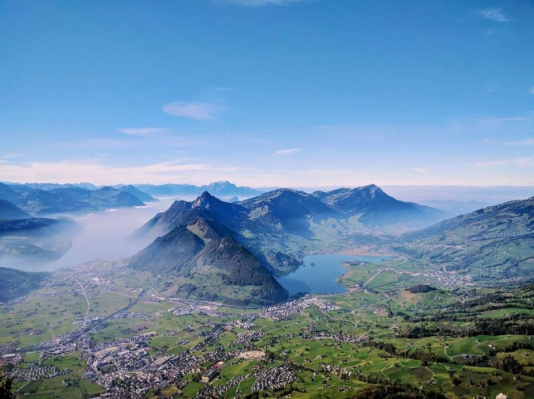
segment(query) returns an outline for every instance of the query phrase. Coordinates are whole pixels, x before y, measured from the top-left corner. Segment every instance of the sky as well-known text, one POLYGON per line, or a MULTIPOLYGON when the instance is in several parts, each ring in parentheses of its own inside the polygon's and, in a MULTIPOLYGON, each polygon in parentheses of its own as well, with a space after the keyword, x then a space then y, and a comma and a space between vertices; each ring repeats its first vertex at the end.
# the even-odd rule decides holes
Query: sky
POLYGON ((123 183, 182 183, 203 184, 223 180, 254 187, 309 187, 378 185, 411 185, 534 186, 534 5, 533 1, 433 0, 88 0, 0 0, 0 181, 114 184, 123 183))

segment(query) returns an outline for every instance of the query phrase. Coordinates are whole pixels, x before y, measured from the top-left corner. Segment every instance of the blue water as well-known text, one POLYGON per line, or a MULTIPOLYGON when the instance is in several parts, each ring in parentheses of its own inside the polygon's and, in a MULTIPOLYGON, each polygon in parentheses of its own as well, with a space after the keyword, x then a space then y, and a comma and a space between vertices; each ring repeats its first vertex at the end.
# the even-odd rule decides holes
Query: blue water
POLYGON ((344 255, 313 255, 304 258, 304 264, 295 271, 289 274, 279 277, 278 280, 283 287, 288 290, 289 294, 293 295, 300 292, 305 292, 319 294, 329 294, 346 292, 347 288, 337 282, 337 279, 349 271, 341 263, 348 261, 356 261, 372 263, 382 263, 383 261, 392 258, 385 256, 366 256, 344 255))

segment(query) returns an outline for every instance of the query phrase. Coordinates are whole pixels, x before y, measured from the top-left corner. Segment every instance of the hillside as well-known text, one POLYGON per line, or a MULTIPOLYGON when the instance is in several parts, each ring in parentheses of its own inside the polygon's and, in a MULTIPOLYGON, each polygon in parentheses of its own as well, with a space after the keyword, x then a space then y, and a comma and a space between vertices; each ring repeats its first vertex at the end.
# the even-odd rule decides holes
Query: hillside
POLYGON ((68 219, 26 218, 27 219, 7 220, 0 221, 0 260, 9 260, 15 258, 30 258, 42 260, 51 260, 60 258, 70 249, 71 245, 70 237, 76 229, 76 225, 68 219))
POLYGON ((0 302, 5 303, 25 295, 40 287, 43 280, 49 277, 49 273, 32 273, 8 268, 0 267, 0 302))
POLYGON ((0 200, 0 220, 17 219, 22 219, 31 217, 31 216, 14 205, 8 201, 4 200, 0 200))
POLYGON ((346 188, 342 188, 327 192, 317 191, 312 194, 319 199, 330 208, 346 217, 359 216, 359 222, 367 226, 383 227, 389 225, 404 223, 404 224, 431 223, 443 218, 445 213, 435 209, 408 202, 400 201, 388 195, 376 185, 369 185, 367 186, 350 189, 346 188))
POLYGON ((404 243, 398 248, 409 253, 419 259, 446 267, 451 270, 463 273, 470 273, 475 280, 493 281, 516 280, 524 281, 533 279, 534 261, 534 197, 526 200, 509 202, 499 205, 486 208, 439 223, 419 232, 407 235, 404 243))
POLYGON ((249 304, 264 305, 278 302, 287 299, 287 293, 254 256, 251 252, 238 243, 229 235, 227 230, 204 219, 200 218, 186 226, 178 226, 166 235, 158 238, 151 244, 128 261, 128 265, 133 269, 147 271, 157 274, 163 274, 167 278, 180 277, 181 281, 177 289, 177 295, 185 298, 218 301, 235 304, 249 304))

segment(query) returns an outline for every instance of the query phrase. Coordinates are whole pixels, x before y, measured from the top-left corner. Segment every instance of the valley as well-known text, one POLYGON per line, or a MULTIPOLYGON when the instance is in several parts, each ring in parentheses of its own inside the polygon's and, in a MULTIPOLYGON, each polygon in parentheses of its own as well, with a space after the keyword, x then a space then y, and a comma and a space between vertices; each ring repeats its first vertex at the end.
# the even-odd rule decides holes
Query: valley
POLYGON ((408 391, 416 386, 421 397, 467 397, 474 394, 493 397, 503 391, 511 398, 528 398, 534 391, 534 366, 530 358, 534 353, 531 343, 534 289, 530 286, 510 288, 470 288, 461 285, 453 289, 442 289, 438 275, 413 273, 403 260, 395 259, 382 264, 352 261, 347 265, 349 272, 339 281, 350 290, 341 294, 303 296, 278 305, 263 308, 229 306, 222 303, 181 299, 164 293, 165 278, 157 279, 149 273, 132 271, 121 261, 101 261, 55 272, 43 287, 23 298, 0 308, 0 352, 2 361, 16 378, 15 386, 20 396, 69 398, 78 395, 92 396, 105 392, 111 397, 132 398, 169 396, 190 397, 254 396, 254 392, 266 397, 281 397, 290 394, 295 398, 360 397, 378 385, 408 391))
MULTIPOLYGON (((530 241, 521 239, 531 232, 531 199, 468 214, 419 230, 402 223, 383 224, 393 210, 383 208, 383 196, 376 186, 342 193, 343 204, 347 204, 347 195, 367 197, 366 201, 349 200, 350 208, 331 208, 312 195, 292 190, 276 190, 242 202, 228 203, 205 192, 193 201, 164 201, 152 208, 120 210, 109 215, 127 215, 130 228, 101 238, 117 244, 158 209, 164 209, 134 232, 122 257, 92 261, 43 273, 12 272, 11 292, 0 306, 0 361, 20 397, 108 397, 113 398, 206 397, 385 398, 405 397, 426 399, 491 397, 503 392, 510 398, 527 399, 534 393, 534 348, 531 344, 534 289, 529 283, 530 268, 516 269, 516 280, 506 280, 508 285, 498 287, 474 265, 451 267, 465 246, 475 250, 499 248, 505 236, 516 237, 528 254, 530 241), (498 224, 502 211, 512 223, 498 224), (353 215, 354 207, 362 206, 360 214, 353 215), (513 281, 522 281, 523 285, 509 285, 513 281)), ((400 205, 401 212, 421 209, 400 205)), ((512 265, 514 253, 508 252, 508 260, 512 265)), ((398 204, 386 196, 386 203, 398 204)))

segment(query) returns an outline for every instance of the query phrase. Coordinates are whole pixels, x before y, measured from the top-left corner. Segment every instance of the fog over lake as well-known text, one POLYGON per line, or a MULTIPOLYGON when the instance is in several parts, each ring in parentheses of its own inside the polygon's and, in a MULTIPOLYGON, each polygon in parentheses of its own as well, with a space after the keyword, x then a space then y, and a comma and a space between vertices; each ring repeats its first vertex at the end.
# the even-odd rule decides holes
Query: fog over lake
POLYGON ((72 247, 62 258, 53 261, 19 260, 4 260, 0 266, 14 268, 27 271, 53 271, 63 267, 70 267, 98 259, 123 258, 131 256, 147 245, 146 243, 133 243, 127 239, 133 232, 153 217, 156 213, 164 211, 169 208, 174 199, 164 199, 159 202, 142 207, 113 209, 82 215, 61 215, 71 218, 78 226, 80 230, 71 237, 72 247))

